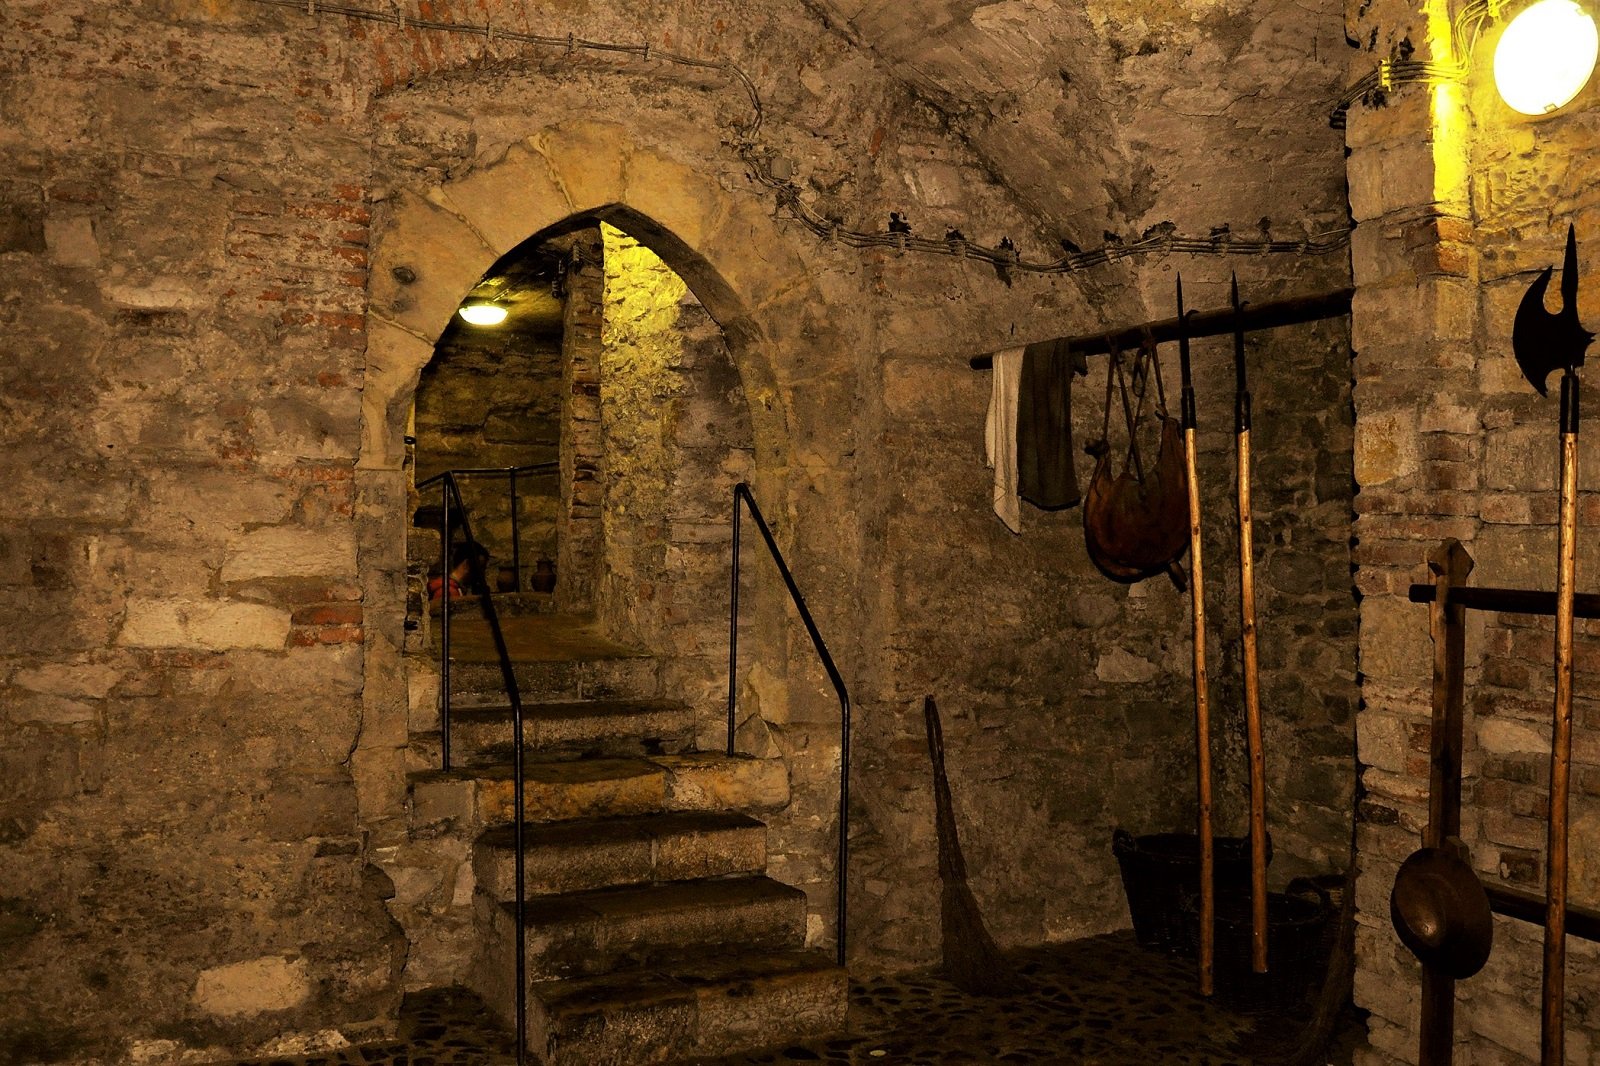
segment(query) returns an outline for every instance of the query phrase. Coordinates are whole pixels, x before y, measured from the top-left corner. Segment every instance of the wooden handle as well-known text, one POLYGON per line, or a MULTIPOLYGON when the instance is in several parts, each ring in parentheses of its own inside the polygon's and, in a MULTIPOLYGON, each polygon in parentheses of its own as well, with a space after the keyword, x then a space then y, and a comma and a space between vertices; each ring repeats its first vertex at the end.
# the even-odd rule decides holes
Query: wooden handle
MULTIPOLYGON (((1464 587, 1475 563, 1458 540, 1448 539, 1429 555, 1428 563, 1434 579, 1430 626, 1433 649, 1433 676, 1430 748, 1429 819, 1421 838, 1425 847, 1457 848, 1461 805, 1461 758, 1463 734, 1465 608, 1451 598, 1464 587)), ((1453 1059, 1455 980, 1424 965, 1422 974, 1419 1058, 1420 1066, 1450 1066, 1453 1059)))
POLYGON ((1195 431, 1191 424, 1184 432, 1186 474, 1189 504, 1195 703, 1197 750, 1197 788, 1198 800, 1197 831, 1200 855, 1199 981, 1201 995, 1213 995, 1215 907, 1209 702, 1206 660, 1204 615, 1204 585, 1201 534, 1201 515, 1197 472, 1195 431))
POLYGON ((1253 972, 1264 973, 1268 970, 1266 819, 1264 757, 1260 706, 1253 562, 1253 528, 1250 475, 1251 465, 1250 430, 1246 428, 1237 433, 1237 494, 1239 525, 1243 675, 1249 770, 1250 802, 1252 961, 1253 972))
POLYGON ((1564 998, 1565 938, 1568 868, 1568 800, 1571 754, 1572 686, 1578 441, 1576 431, 1562 433, 1556 629, 1556 688, 1552 739, 1547 857, 1542 1016, 1542 1066, 1564 1066, 1564 998))

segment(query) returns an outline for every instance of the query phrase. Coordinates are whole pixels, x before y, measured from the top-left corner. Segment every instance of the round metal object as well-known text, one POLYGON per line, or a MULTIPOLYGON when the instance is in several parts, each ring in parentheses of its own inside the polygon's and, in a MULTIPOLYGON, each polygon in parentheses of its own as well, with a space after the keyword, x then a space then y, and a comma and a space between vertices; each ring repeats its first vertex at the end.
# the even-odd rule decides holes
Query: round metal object
POLYGON ((1391 896, 1391 919, 1403 943, 1423 964, 1436 973, 1458 979, 1471 977, 1484 967, 1492 948, 1493 925, 1488 896, 1474 871, 1453 852, 1437 848, 1422 848, 1412 854, 1400 867, 1391 896))

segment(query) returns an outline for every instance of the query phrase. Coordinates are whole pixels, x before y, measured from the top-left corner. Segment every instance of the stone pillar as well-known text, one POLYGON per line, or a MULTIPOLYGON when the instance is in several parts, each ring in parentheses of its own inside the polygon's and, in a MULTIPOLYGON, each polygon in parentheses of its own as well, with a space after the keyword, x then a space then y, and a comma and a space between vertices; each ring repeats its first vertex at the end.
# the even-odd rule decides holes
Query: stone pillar
MULTIPOLYGON (((1356 1003, 1369 1011, 1370 1046, 1358 1052, 1357 1063, 1416 1062, 1420 993, 1419 967, 1399 943, 1390 925, 1388 898, 1399 862, 1418 846, 1426 820, 1431 667, 1427 614, 1405 598, 1409 583, 1425 580, 1427 552, 1446 536, 1471 544, 1479 528, 1479 458, 1484 444, 1476 397, 1477 268, 1466 183, 1468 147, 1460 86, 1413 83, 1394 87, 1350 108, 1347 127, 1349 196, 1356 227, 1352 239, 1355 438, 1355 581, 1361 594, 1360 647, 1363 704, 1356 726, 1365 797, 1357 814, 1359 860, 1356 1003)), ((1383 59, 1451 60, 1447 5, 1431 0, 1421 6, 1391 2, 1348 4, 1347 37, 1363 44, 1351 68, 1352 80, 1374 70, 1383 59)))
POLYGON ((604 271, 598 230, 584 230, 573 241, 574 256, 569 258, 563 340, 563 407, 561 416, 560 469, 563 500, 558 544, 556 601, 561 611, 576 613, 591 612, 603 545, 602 510, 604 487, 600 410, 601 325, 603 317, 604 271))

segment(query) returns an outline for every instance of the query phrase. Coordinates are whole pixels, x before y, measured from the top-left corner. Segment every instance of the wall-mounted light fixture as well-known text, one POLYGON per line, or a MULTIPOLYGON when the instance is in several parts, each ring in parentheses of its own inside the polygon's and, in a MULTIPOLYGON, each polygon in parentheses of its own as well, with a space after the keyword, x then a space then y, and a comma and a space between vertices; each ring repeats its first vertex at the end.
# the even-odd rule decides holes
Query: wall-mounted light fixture
POLYGON ((1574 0, 1538 0, 1511 19, 1496 46, 1493 63, 1495 83, 1501 98, 1513 109, 1528 116, 1550 113, 1573 100, 1588 82, 1600 51, 1600 36, 1593 18, 1574 0))
POLYGON ((492 301, 482 300, 469 300, 464 302, 458 310, 459 316, 465 321, 476 326, 497 326, 506 319, 508 313, 505 307, 492 301))

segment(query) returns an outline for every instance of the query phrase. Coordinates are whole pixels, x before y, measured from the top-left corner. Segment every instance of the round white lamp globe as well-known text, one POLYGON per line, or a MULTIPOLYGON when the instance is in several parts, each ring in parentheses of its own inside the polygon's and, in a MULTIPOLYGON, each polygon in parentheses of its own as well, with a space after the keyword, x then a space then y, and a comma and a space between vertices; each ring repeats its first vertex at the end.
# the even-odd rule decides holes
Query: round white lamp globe
POLYGON ((1573 0, 1539 0, 1514 17, 1501 36, 1495 52, 1493 65, 1496 87, 1506 104, 1522 114, 1543 115, 1566 105, 1584 88, 1595 66, 1600 49, 1600 36, 1593 18, 1573 0))
POLYGON ((507 309, 493 302, 481 301, 463 304, 458 311, 459 316, 468 323, 479 326, 492 326, 500 324, 507 318, 507 309))

